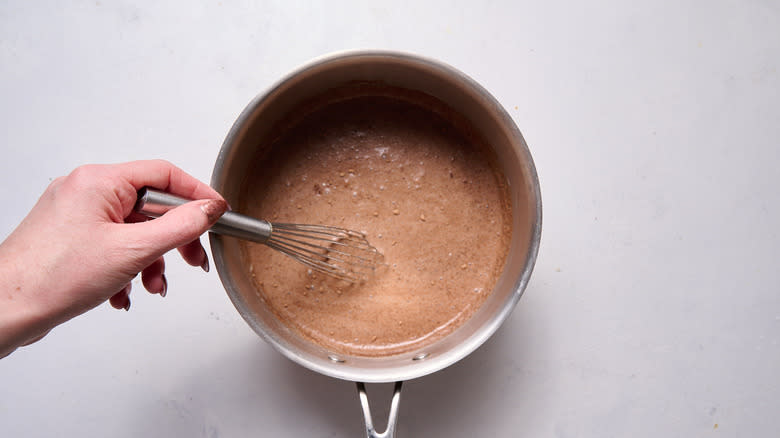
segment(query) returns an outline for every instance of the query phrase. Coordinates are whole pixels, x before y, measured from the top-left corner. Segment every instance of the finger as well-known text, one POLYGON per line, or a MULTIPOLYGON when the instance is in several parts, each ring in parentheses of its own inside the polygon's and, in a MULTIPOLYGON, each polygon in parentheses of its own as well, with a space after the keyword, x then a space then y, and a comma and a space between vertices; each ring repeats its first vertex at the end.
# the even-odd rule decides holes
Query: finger
POLYGON ((177 248, 182 257, 189 265, 201 267, 205 272, 209 272, 209 262, 207 254, 199 239, 197 239, 177 248))
POLYGON ((48 330, 42 334, 31 339, 22 344, 22 346, 26 346, 34 343, 39 341, 44 337, 51 331, 49 330, 48 330))
POLYGON ((115 165, 115 169, 119 172, 119 176, 130 184, 121 188, 127 192, 119 197, 122 201, 125 217, 129 214, 135 202, 135 191, 147 185, 191 200, 207 199, 222 199, 221 195, 206 184, 193 177, 174 165, 164 160, 148 160, 144 161, 136 161, 115 165))
POLYGON ((171 249, 185 245, 197 239, 202 234, 208 230, 227 209, 227 203, 220 199, 212 199, 189 202, 166 212, 163 216, 146 222, 123 225, 119 226, 119 232, 126 234, 125 240, 130 247, 143 249, 143 256, 138 259, 144 266, 148 266, 155 260, 171 249))
POLYGON ((151 293, 158 293, 163 297, 165 297, 167 293, 167 280, 164 274, 165 264, 163 257, 160 257, 151 264, 141 271, 142 282, 147 291, 151 293))
POLYGON ((209 186, 195 178, 169 162, 162 160, 144 160, 124 163, 117 165, 120 175, 126 178, 137 190, 145 186, 150 186, 190 199, 222 199, 221 195, 209 186))
POLYGON ((132 287, 132 283, 127 283, 121 290, 112 296, 109 300, 111 306, 117 309, 123 309, 129 312, 130 306, 130 300, 129 295, 132 287))
POLYGON ((128 216, 124 218, 124 222, 127 223, 132 223, 145 222, 152 219, 152 218, 143 214, 135 212, 131 212, 128 216))
POLYGON ((47 189, 49 191, 56 191, 65 179, 67 177, 63 176, 62 176, 55 178, 49 185, 47 189))

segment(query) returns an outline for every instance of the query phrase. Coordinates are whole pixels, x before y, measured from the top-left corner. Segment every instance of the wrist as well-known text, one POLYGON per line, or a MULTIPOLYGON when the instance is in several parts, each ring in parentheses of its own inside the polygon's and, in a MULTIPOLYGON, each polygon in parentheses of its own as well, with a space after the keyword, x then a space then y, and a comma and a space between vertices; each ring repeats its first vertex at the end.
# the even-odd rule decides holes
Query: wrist
POLYGON ((15 288, 8 290, 4 288, 0 293, 0 358, 5 357, 19 347, 27 344, 45 334, 48 330, 44 323, 44 319, 37 315, 33 307, 26 305, 26 300, 19 296, 14 294, 15 288))
POLYGON ((3 280, 0 286, 0 358, 5 357, 19 347, 27 344, 46 333, 51 328, 46 324, 47 318, 42 311, 42 307, 33 300, 36 295, 32 290, 35 286, 24 269, 22 261, 12 256, 14 252, 6 242, 0 245, 0 276, 3 280))

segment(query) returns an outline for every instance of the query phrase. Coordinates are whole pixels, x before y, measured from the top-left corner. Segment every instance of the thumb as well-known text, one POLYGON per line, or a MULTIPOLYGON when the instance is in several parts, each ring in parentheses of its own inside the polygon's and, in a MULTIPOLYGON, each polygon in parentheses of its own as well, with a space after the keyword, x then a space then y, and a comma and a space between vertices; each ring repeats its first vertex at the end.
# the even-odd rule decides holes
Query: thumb
POLYGON ((170 250, 179 247, 195 240, 206 231, 224 214, 228 207, 227 203, 224 199, 194 200, 170 210, 160 217, 149 221, 133 224, 133 240, 140 242, 149 250, 151 260, 155 259, 170 250))

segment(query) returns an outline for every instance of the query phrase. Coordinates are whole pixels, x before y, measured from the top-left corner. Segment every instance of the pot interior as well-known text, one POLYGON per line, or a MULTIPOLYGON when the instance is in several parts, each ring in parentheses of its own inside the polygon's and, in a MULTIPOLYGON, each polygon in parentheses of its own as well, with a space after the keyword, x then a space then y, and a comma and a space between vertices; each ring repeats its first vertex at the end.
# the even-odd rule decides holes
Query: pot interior
POLYGON ((275 315, 256 298, 254 286, 244 262, 240 245, 237 239, 210 234, 210 239, 216 267, 227 292, 240 314, 255 331, 291 360, 325 375, 354 381, 383 382, 406 380, 422 376, 446 367, 470 353, 485 341, 507 317, 520 297, 530 276, 538 249, 541 227, 541 202, 538 181, 532 159, 523 138, 511 119, 494 98, 471 79, 452 68, 437 62, 405 54, 382 52, 362 52, 336 56, 318 61, 293 73, 266 93, 252 101, 238 119, 225 140, 214 168, 212 185, 232 205, 237 205, 252 162, 261 148, 271 145, 274 128, 301 103, 315 98, 324 92, 357 81, 368 81, 425 93, 438 99, 467 119, 494 151, 508 183, 512 209, 512 226, 511 241, 505 265, 493 291, 478 311, 451 334, 436 342, 412 352, 384 357, 366 357, 335 354, 303 338, 280 322, 275 315))

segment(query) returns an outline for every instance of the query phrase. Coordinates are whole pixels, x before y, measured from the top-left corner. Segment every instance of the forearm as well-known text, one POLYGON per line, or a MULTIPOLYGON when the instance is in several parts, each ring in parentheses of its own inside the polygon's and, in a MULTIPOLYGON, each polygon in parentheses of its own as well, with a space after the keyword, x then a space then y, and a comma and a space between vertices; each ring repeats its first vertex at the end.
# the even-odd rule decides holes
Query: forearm
POLYGON ((6 295, 3 290, 0 307, 0 358, 5 357, 19 347, 27 344, 46 333, 46 329, 39 329, 40 323, 22 306, 17 305, 18 303, 12 295, 6 295))
POLYGON ((46 333, 50 329, 45 322, 46 318, 40 310, 40 306, 31 299, 29 289, 33 286, 29 280, 30 275, 22 265, 22 261, 14 257, 12 246, 4 243, 0 245, 0 288, 0 358, 5 357, 19 347, 27 344, 46 333))

